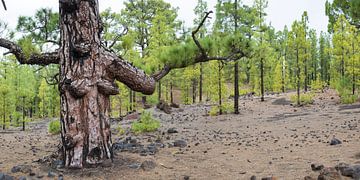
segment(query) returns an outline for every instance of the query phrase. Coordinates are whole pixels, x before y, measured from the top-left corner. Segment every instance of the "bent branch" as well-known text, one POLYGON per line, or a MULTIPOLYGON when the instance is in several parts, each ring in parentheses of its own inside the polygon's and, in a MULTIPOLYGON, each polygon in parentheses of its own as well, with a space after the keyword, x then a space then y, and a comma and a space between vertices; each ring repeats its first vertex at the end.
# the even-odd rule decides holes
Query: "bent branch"
POLYGON ((4 54, 6 54, 11 53, 15 55, 16 58, 19 62, 21 64, 47 65, 52 64, 59 64, 60 58, 58 54, 58 52, 45 53, 39 54, 32 54, 28 57, 25 56, 21 47, 13 42, 10 41, 2 38, 0 38, 0 47, 3 47, 9 50, 9 52, 4 54))
POLYGON ((105 57, 104 58, 109 60, 110 58, 112 61, 110 65, 109 63, 107 70, 110 76, 123 83, 133 90, 148 95, 152 95, 155 90, 155 83, 156 85, 154 78, 145 74, 145 72, 133 66, 133 65, 117 56, 113 53, 106 51, 104 53, 105 57))

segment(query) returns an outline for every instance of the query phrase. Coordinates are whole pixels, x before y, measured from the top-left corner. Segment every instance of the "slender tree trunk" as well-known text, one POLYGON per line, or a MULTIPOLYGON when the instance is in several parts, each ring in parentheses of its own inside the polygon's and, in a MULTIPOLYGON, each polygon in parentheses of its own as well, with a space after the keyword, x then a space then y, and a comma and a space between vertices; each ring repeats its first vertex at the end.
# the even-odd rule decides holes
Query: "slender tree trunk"
POLYGON ((6 102, 4 94, 3 96, 3 130, 5 130, 6 126, 6 102))
POLYGON ((218 101, 219 105, 219 113, 221 116, 222 112, 222 94, 221 81, 222 77, 220 76, 222 75, 221 72, 222 67, 221 66, 221 62, 218 62, 218 93, 219 103, 218 101))
MULTIPOLYGON (((136 111, 136 107, 137 103, 136 98, 136 93, 134 90, 133 92, 132 96, 133 95, 132 99, 133 101, 132 106, 133 104, 132 111, 135 112, 136 111)), ((144 98, 146 103, 146 96, 142 96, 144 97, 143 100, 144 98)))
POLYGON ((173 104, 174 104, 173 97, 173 85, 171 81, 170 84, 170 103, 173 104))
POLYGON ((261 80, 260 84, 261 82, 261 100, 263 103, 264 99, 264 65, 263 58, 261 58, 260 65, 260 71, 261 75, 260 75, 261 80))
POLYGON ((132 110, 133 104, 133 99, 132 101, 133 95, 132 96, 133 91, 131 90, 129 90, 129 103, 128 112, 132 112, 133 108, 132 110))
POLYGON ((286 76, 285 78, 286 73, 286 69, 285 64, 287 55, 285 51, 284 59, 282 63, 282 92, 285 93, 285 80, 286 76))
MULTIPOLYGON (((305 57, 304 63, 304 67, 305 65, 304 70, 305 77, 304 82, 304 91, 307 92, 308 90, 308 69, 307 64, 307 60, 305 57)), ((305 49, 305 54, 307 54, 307 49, 305 49)))
POLYGON ((22 103, 23 103, 22 108, 22 116, 23 114, 22 119, 22 130, 25 131, 25 98, 23 95, 22 100, 23 100, 22 103))
MULTIPOLYGON (((236 61, 234 67, 234 114, 239 114, 239 66, 238 61, 236 61)), ((238 25, 238 0, 235 0, 234 6, 235 12, 234 18, 235 24, 235 33, 237 33, 238 25)))
POLYGON ((197 85, 196 80, 195 78, 193 79, 192 80, 192 103, 195 104, 196 102, 196 83, 197 85))
POLYGON ((199 101, 201 104, 202 100, 202 98, 203 94, 202 96, 203 86, 203 63, 200 63, 200 70, 199 85, 199 101))
POLYGON ((160 103, 161 99, 161 81, 158 81, 158 100, 160 103))
POLYGON ((296 71, 297 79, 297 105, 300 105, 300 72, 299 57, 299 51, 297 47, 296 52, 296 59, 297 73, 296 71))
POLYGON ((238 69, 239 67, 238 62, 235 62, 234 69, 235 72, 234 73, 235 77, 234 82, 234 112, 235 114, 239 114, 239 69, 238 69))

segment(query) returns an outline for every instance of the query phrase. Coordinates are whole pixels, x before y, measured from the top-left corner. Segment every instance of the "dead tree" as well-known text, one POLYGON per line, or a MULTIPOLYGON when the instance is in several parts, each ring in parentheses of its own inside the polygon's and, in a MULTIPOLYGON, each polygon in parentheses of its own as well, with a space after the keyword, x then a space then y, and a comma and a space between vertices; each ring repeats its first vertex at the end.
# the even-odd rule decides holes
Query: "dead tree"
MULTIPOLYGON (((169 73, 170 70, 176 68, 182 68, 189 65, 165 65, 163 69, 156 73, 150 76, 146 75, 143 71, 136 68, 122 58, 111 52, 101 45, 101 40, 100 35, 103 28, 100 18, 98 0, 59 0, 60 26, 60 47, 56 52, 39 54, 33 54, 28 57, 25 56, 20 46, 8 40, 0 38, 0 46, 8 49, 10 53, 14 54, 20 64, 36 64, 40 65, 59 64, 60 68, 60 75, 58 87, 60 92, 61 100, 61 107, 60 114, 63 157, 66 167, 77 168, 90 167, 102 163, 107 160, 112 159, 112 146, 109 117, 109 111, 110 95, 115 95, 120 92, 114 81, 117 80, 123 83, 133 90, 148 95, 154 92, 156 82, 169 73)), ((213 60, 225 60, 238 59, 245 54, 238 50, 226 57, 209 57, 196 38, 196 34, 212 12, 208 12, 201 23, 192 34, 193 39, 200 51, 199 55, 194 59, 193 64, 213 60)))

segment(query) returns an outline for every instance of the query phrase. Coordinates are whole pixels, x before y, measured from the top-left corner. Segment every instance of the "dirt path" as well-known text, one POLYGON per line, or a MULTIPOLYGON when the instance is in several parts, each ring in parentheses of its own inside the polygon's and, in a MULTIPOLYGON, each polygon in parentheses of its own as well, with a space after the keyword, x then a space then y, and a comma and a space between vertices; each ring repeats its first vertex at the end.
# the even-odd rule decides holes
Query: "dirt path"
MULTIPOLYGON (((138 153, 122 152, 116 152, 114 165, 110 167, 78 171, 53 171, 57 174, 64 174, 64 179, 185 179, 249 179, 254 175, 258 178, 275 176, 279 179, 304 179, 305 176, 309 175, 315 178, 319 173, 311 170, 310 165, 315 162, 327 166, 334 166, 342 162, 350 164, 360 164, 360 121, 359 117, 360 109, 360 104, 346 105, 339 105, 337 96, 332 90, 322 94, 318 94, 313 105, 301 107, 292 107, 288 101, 290 94, 268 96, 265 102, 260 102, 257 98, 240 99, 241 115, 224 115, 213 117, 206 115, 211 106, 201 105, 184 106, 180 109, 176 109, 171 115, 154 110, 154 116, 161 120, 161 128, 158 132, 137 136, 130 134, 120 137, 114 134, 114 143, 117 139, 131 136, 138 143, 146 145, 157 140, 166 146, 153 155, 142 156, 138 153), (171 147, 175 140, 182 140, 187 143, 185 147, 171 147), (155 162, 155 168, 142 168, 141 163, 145 161, 155 162), (342 144, 330 146, 329 142, 334 137, 341 140, 342 144), (176 128, 178 133, 167 133, 168 128, 176 128)), ((32 161, 43 157, 56 149, 59 136, 51 136, 46 133, 46 121, 33 124, 31 130, 25 132, 13 131, 9 133, 0 132, 1 147, 0 164, 0 172, 5 172, 18 177, 23 174, 11 174, 11 169, 14 165, 27 163, 38 173, 46 178, 49 170, 32 161)), ((129 127, 131 120, 120 122, 124 128, 129 127)))

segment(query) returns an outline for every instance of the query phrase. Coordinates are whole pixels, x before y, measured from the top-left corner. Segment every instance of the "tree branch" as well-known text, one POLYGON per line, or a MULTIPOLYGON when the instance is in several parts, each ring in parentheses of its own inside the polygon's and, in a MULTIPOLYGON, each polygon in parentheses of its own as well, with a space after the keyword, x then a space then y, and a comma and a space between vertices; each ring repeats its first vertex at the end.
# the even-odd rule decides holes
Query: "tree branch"
POLYGON ((5 10, 7 10, 7 8, 4 0, 2 0, 2 3, 5 10))
POLYGON ((214 12, 213 11, 209 11, 208 13, 207 11, 205 16, 202 20, 198 27, 193 31, 192 32, 192 37, 195 43, 200 50, 200 51, 202 55, 202 56, 206 57, 207 55, 206 56, 206 51, 204 49, 201 45, 199 41, 196 38, 196 33, 198 33, 200 29, 204 24, 206 20, 207 19, 212 17, 209 17, 210 14, 214 12))
POLYGON ((144 71, 138 69, 128 62, 117 56, 114 53, 106 51, 104 53, 104 58, 108 60, 111 59, 111 64, 108 65, 107 70, 111 78, 114 78, 128 86, 132 90, 140 92, 144 94, 149 95, 153 94, 153 93, 155 89, 155 79, 150 76, 146 75, 144 71))
POLYGON ((14 54, 16 58, 19 62, 21 64, 29 64, 44 65, 55 64, 59 64, 60 58, 58 52, 45 53, 39 54, 32 54, 27 58, 23 52, 22 48, 16 44, 8 40, 1 38, 0 39, 0 47, 3 47, 7 49, 13 54, 14 54))

